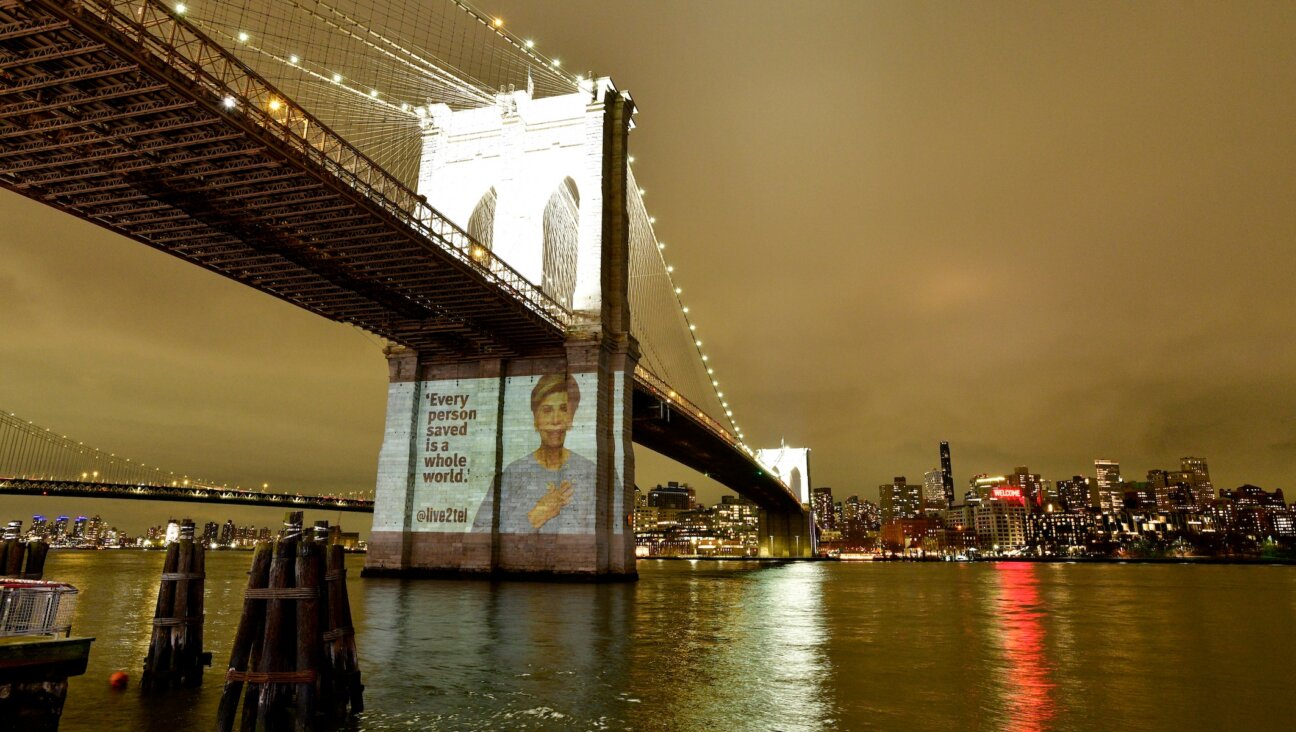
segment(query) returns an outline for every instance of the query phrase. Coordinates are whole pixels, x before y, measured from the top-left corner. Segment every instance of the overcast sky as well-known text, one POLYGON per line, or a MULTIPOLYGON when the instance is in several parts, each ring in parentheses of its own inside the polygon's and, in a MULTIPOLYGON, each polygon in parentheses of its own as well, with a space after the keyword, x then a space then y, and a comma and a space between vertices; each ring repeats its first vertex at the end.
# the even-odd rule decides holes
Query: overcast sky
MULTIPOLYGON (((939 440, 952 442, 956 482, 1025 465, 1051 479, 1092 472, 1094 457, 1118 459, 1128 479, 1194 454, 1208 458, 1216 484, 1292 488, 1296 459, 1296 10, 1293 3, 666 2, 586 1, 481 3, 566 66, 611 76, 640 106, 632 142, 638 177, 727 395, 752 444, 810 446, 813 483, 875 499, 877 484, 937 467, 939 440)), ((378 341, 4 191, 0 194, 0 408, 134 459, 227 480, 320 492, 372 487, 385 407, 386 371, 378 341)), ((95 512, 132 531, 176 515, 271 523, 277 512, 110 502, 4 499, 2 519, 41 512, 95 512)), ((708 501, 720 493, 688 470, 639 450, 641 487, 674 478, 695 481, 708 501)))

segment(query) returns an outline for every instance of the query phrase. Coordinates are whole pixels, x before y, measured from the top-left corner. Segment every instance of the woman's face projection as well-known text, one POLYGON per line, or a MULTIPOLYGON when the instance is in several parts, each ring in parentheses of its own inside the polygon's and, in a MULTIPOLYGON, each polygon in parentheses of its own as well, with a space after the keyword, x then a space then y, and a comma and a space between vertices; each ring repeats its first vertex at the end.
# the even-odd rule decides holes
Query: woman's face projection
POLYGON ((569 397, 566 391, 558 391, 543 398, 534 413, 535 421, 535 427, 540 436, 542 446, 548 448, 563 448, 566 433, 571 428, 574 415, 569 406, 569 397))

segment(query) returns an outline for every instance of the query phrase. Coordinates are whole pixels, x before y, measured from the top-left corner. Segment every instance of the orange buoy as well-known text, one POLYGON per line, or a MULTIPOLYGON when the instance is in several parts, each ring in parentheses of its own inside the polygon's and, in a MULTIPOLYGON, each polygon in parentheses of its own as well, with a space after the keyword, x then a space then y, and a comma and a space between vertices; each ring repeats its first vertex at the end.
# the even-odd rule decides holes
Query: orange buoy
POLYGON ((117 689, 124 689, 127 685, 129 677, 127 673, 123 671, 114 671, 109 678, 109 683, 112 688, 117 689))

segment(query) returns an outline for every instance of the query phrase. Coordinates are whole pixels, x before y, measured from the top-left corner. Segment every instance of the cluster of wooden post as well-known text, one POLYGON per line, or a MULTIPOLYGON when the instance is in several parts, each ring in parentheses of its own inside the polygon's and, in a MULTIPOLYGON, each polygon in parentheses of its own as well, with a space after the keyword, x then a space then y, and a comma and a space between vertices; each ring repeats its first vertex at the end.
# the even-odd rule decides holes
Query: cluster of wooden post
POLYGON ((141 680, 141 689, 163 691, 173 687, 195 687, 201 685, 204 667, 211 664, 211 654, 203 651, 204 600, 205 586, 205 555, 203 545, 194 539, 194 523, 187 519, 182 522, 180 537, 168 546, 161 578, 150 643, 141 680))
POLYGON ((223 732, 233 731, 241 697, 242 707, 239 723, 242 730, 313 729, 318 721, 333 721, 363 710, 362 687, 346 587, 343 547, 327 543, 327 522, 317 522, 314 533, 302 533, 302 512, 287 513, 284 529, 272 546, 264 541, 255 546, 242 614, 235 637, 223 693, 218 707, 216 729, 223 732))
POLYGON ((21 521, 14 521, 9 523, 0 542, 0 576, 22 579, 41 579, 49 545, 42 540, 24 541, 21 536, 21 521), (24 567, 24 557, 26 562, 24 567))

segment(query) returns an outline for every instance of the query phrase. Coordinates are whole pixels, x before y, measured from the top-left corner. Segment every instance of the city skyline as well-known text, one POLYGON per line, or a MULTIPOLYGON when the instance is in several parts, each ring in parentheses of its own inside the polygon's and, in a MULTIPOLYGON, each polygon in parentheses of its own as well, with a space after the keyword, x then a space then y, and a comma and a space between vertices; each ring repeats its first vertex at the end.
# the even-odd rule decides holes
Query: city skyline
MULTIPOLYGON (((1296 472, 1296 347, 1288 337, 1296 304, 1282 273, 1296 269, 1292 248, 1295 149, 1290 135, 1292 68, 1277 62, 1296 22, 1285 7, 1116 8, 1079 18, 1063 7, 1036 7, 1008 19, 984 3, 935 14, 928 7, 836 5, 823 15, 763 4, 674 5, 666 9, 582 1, 548 8, 502 1, 489 8, 580 68, 608 71, 635 96, 644 125, 632 138, 636 169, 719 374, 754 446, 789 444, 813 448, 816 485, 872 487, 901 472, 915 480, 935 466, 929 446, 944 438, 955 446, 956 492, 968 467, 1027 464, 1044 475, 1070 476, 1099 455, 1150 468, 1185 455, 1211 455, 1218 484, 1284 487, 1296 472), (797 86, 804 104, 770 104, 769 78, 797 86), (689 16, 679 34, 661 33, 661 17, 689 16)), ((296 309, 5 192, 1 194, 0 309, 5 314, 3 407, 141 461, 242 482, 321 491, 372 486, 382 426, 386 373, 377 338, 296 309)), ((718 496, 714 483, 639 449, 640 484, 678 479, 718 496)))

